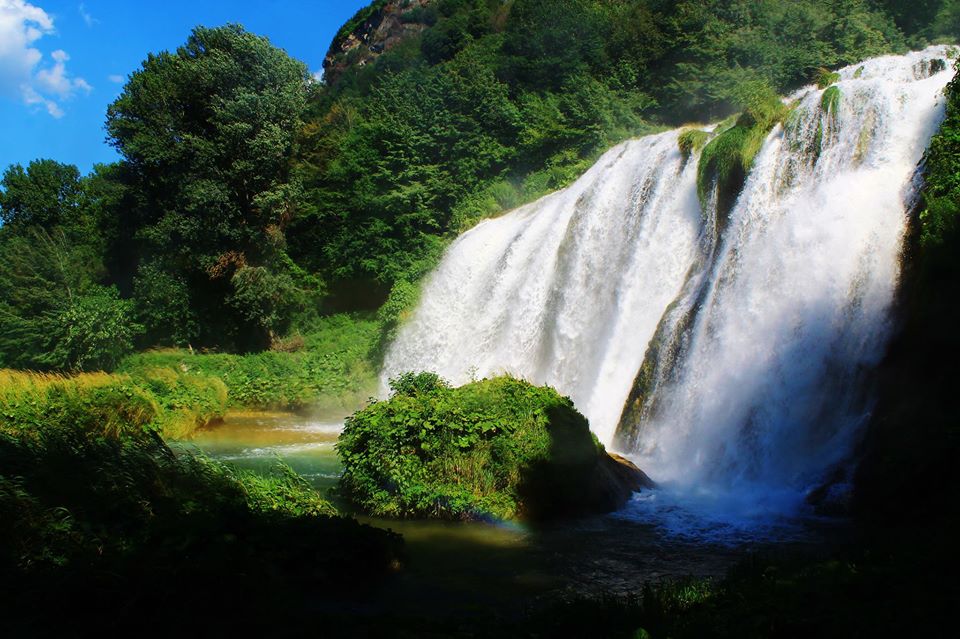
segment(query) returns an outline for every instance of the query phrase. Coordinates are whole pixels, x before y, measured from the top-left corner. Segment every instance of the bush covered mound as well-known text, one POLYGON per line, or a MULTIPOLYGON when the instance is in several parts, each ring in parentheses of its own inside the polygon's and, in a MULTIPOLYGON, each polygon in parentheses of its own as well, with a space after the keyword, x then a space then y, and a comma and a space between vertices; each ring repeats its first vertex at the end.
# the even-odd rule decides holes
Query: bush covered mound
POLYGON ((342 494, 365 512, 380 516, 456 519, 499 518, 540 519, 591 512, 609 511, 619 507, 642 482, 640 471, 608 456, 570 400, 548 387, 538 387, 510 377, 488 379, 453 388, 433 373, 407 373, 391 381, 393 394, 390 400, 375 402, 348 418, 336 448, 345 468, 338 488, 342 494))

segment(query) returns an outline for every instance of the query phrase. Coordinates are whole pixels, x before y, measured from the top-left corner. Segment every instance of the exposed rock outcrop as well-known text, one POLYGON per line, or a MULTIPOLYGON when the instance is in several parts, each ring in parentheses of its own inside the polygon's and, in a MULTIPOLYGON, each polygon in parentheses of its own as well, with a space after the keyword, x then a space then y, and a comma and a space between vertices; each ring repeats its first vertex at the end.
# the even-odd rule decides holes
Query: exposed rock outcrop
POLYGON ((435 18, 435 14, 427 10, 428 5, 436 4, 435 0, 381 0, 363 9, 338 33, 326 55, 323 64, 325 81, 329 84, 335 83, 347 69, 353 66, 361 67, 372 62, 375 58, 411 37, 419 34, 426 29, 435 18))

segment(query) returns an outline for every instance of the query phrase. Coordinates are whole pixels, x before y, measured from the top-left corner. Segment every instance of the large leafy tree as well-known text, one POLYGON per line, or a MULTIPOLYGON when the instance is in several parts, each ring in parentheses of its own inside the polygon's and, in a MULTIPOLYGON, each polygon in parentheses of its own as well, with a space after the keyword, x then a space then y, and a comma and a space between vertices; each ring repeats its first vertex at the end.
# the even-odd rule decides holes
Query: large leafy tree
POLYGON ((25 227, 33 225, 52 227, 66 222, 79 207, 82 195, 80 174, 77 167, 46 159, 32 161, 26 169, 21 165, 15 164, 6 169, 0 182, 3 188, 0 192, 0 220, 8 227, 25 227))
POLYGON ((105 209, 100 169, 89 178, 81 178, 76 167, 49 160, 36 160, 25 169, 19 165, 8 167, 0 181, 0 218, 4 223, 0 230, 0 367, 69 370, 110 367, 131 348, 138 327, 109 319, 121 319, 129 306, 117 299, 115 290, 100 286, 106 275, 102 258, 105 245, 101 231, 101 220, 111 212, 105 209))
POLYGON ((151 336, 160 341, 190 341, 242 348, 260 347, 290 321, 290 304, 279 308, 274 300, 300 299, 307 303, 318 283, 305 275, 286 258, 284 230, 296 214, 301 197, 299 184, 291 175, 290 165, 312 81, 306 67, 263 38, 249 33, 237 24, 219 28, 197 27, 179 50, 149 56, 130 78, 121 95, 108 109, 106 130, 123 158, 138 200, 131 215, 141 259, 135 286, 151 312, 145 316, 151 336), (160 305, 150 291, 152 281, 170 284, 183 297, 160 305), (274 284, 258 298, 243 273, 250 267, 274 284))
POLYGON ((102 286, 97 281, 103 274, 98 261, 92 257, 90 246, 72 241, 62 229, 47 230, 39 226, 32 226, 14 233, 6 227, 0 235, 0 367, 66 371, 111 368, 130 351, 141 328, 132 320, 130 302, 119 300, 115 288, 102 286))

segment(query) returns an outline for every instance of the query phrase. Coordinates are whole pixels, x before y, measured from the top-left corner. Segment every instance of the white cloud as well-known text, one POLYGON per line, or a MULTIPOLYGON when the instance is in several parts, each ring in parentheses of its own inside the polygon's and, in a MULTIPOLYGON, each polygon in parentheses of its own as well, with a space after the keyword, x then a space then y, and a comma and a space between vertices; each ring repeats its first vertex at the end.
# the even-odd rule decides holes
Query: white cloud
POLYGON ((52 63, 45 61, 42 52, 34 45, 41 38, 54 32, 53 19, 41 8, 22 0, 0 0, 0 97, 17 99, 29 106, 41 106, 54 118, 62 117, 64 113, 60 103, 71 98, 78 93, 89 93, 93 88, 82 78, 71 76, 65 66, 70 57, 63 50, 56 50, 50 56, 52 63))
POLYGON ((56 96, 63 100, 71 97, 78 91, 89 93, 92 88, 83 78, 70 78, 66 70, 66 63, 70 57, 62 50, 55 50, 51 56, 55 62, 53 66, 39 70, 35 76, 35 83, 43 93, 56 96))
POLYGON ((113 74, 106 77, 111 83, 122 84, 125 80, 124 76, 117 74, 113 74))
POLYGON ((42 105, 51 116, 55 118, 59 118, 63 117, 64 113, 60 106, 54 101, 43 97, 27 84, 22 90, 22 97, 25 104, 30 105, 42 105))
POLYGON ((322 82, 324 77, 325 71, 326 70, 322 68, 317 71, 313 72, 312 77, 318 82, 322 82))
POLYGON ((96 24, 100 21, 96 19, 87 11, 84 3, 80 3, 78 6, 78 11, 81 17, 88 28, 92 28, 96 24))

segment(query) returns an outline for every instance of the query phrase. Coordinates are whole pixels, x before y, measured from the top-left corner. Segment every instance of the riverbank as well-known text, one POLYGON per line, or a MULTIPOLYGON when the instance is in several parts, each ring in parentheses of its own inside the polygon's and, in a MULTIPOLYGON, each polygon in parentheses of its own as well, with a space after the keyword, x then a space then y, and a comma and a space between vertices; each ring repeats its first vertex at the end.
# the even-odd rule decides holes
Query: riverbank
POLYGON ((220 418, 224 412, 225 390, 221 382, 198 383, 188 371, 177 376, 168 370, 156 373, 62 377, 0 371, 0 636, 44 636, 61 633, 69 626, 72 636, 87 636, 95 631, 173 628, 170 611, 175 610, 178 623, 209 623, 229 606, 238 606, 256 619, 267 620, 294 600, 301 611, 306 597, 371 589, 402 562, 402 538, 342 516, 305 480, 277 459, 269 473, 240 469, 183 447, 172 448, 161 436, 197 430, 197 415, 208 415, 184 398, 199 388, 211 388, 219 402, 211 410, 220 418), (57 602, 55 616, 37 602, 57 602))
MULTIPOLYGON (((438 522, 360 518, 363 523, 401 533, 406 541, 404 569, 389 576, 364 602, 329 596, 309 604, 309 612, 329 625, 375 636, 585 636, 634 637, 641 627, 653 637, 757 636, 857 636, 857 627, 870 628, 881 637, 885 628, 929 630, 942 621, 946 594, 944 570, 923 559, 924 550, 914 545, 898 555, 856 547, 861 539, 848 527, 827 523, 808 526, 806 539, 796 533, 785 539, 774 529, 766 537, 728 530, 724 540, 721 525, 700 537, 676 535, 648 509, 631 516, 633 505, 626 512, 545 526, 526 526, 494 522, 438 522), (909 555, 919 560, 914 566, 904 559, 909 555), (928 583, 921 579, 924 570, 932 577, 928 583)), ((230 463, 253 469, 279 454, 320 489, 334 485, 337 463, 332 441, 333 420, 285 414, 241 414, 199 434, 191 445, 230 463)))
MULTIPOLYGON (((713 591, 730 569, 745 558, 758 554, 815 554, 836 540, 835 529, 809 529, 807 539, 782 542, 774 539, 727 537, 723 542, 676 536, 653 517, 632 517, 626 512, 537 526, 495 521, 449 522, 359 517, 360 522, 402 534, 405 544, 404 569, 391 575, 366 603, 345 603, 336 599, 313 603, 322 617, 342 618, 345 605, 352 611, 344 622, 377 635, 378 628, 401 628, 411 636, 417 631, 488 636, 504 625, 519 635, 533 631, 534 619, 545 628, 554 627, 549 614, 568 615, 576 609, 624 606, 631 619, 637 615, 632 606, 648 584, 664 606, 673 597, 692 604, 713 591)), ((270 460, 280 456, 321 491, 334 485, 340 468, 333 447, 336 425, 327 415, 311 418, 287 413, 228 413, 223 423, 200 432, 189 444, 218 459, 243 468, 269 470, 270 460)), ((563 636, 559 627, 546 636, 563 636)))

